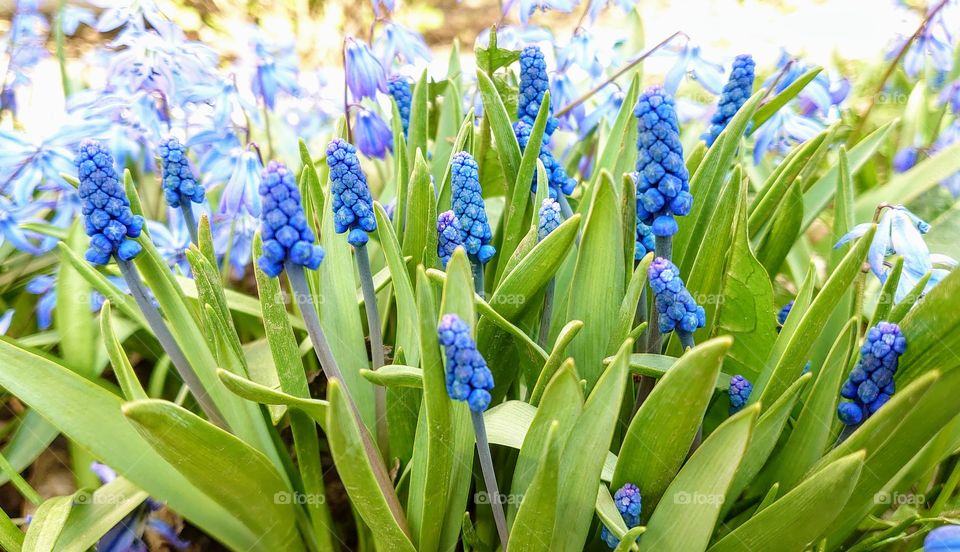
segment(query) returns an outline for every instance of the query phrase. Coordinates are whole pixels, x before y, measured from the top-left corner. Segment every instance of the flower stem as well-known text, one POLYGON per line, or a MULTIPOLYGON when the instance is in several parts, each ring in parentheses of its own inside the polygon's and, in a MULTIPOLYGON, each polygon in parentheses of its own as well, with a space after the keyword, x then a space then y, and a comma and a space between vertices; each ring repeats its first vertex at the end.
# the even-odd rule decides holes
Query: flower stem
POLYGON ((543 308, 540 323, 538 337, 538 343, 541 347, 546 348, 553 311, 554 299, 556 283, 555 279, 551 279, 548 283, 545 291, 543 308))
POLYGON ((501 543, 502 550, 506 551, 508 544, 508 531, 500 494, 493 465, 482 412, 471 411, 471 416, 476 436, 477 449, 486 489, 501 543))
MULTIPOLYGON (((377 303, 376 293, 369 258, 369 253, 365 244, 355 247, 355 255, 364 301, 369 331, 372 362, 372 368, 374 372, 384 365, 385 354, 381 332, 381 323, 377 303)), ((386 388, 377 384, 374 389, 377 439, 381 452, 385 459, 389 459, 389 437, 386 413, 386 388)))
POLYGON ((120 271, 141 311, 163 349, 170 358, 180 377, 189 389, 210 421, 223 428, 229 429, 228 425, 202 384, 164 321, 160 313, 151 300, 135 266, 131 261, 117 260, 120 271))
POLYGON ((686 349, 695 347, 695 342, 692 333, 688 332, 681 331, 678 329, 677 333, 681 343, 682 348, 686 351, 686 349))
POLYGON ((63 28, 63 22, 66 0, 59 0, 55 19, 54 23, 55 27, 55 43, 57 59, 58 59, 61 82, 65 101, 71 95, 71 88, 66 66, 65 48, 64 46, 65 40, 63 28))
MULTIPOLYGON (((658 355, 661 351, 661 336, 659 328, 659 313, 654 302, 653 308, 651 309, 650 320, 648 327, 648 342, 647 351, 658 355)), ((655 255, 664 259, 671 260, 672 254, 672 236, 656 236, 655 255)))
POLYGON ((328 379, 335 378, 342 382, 345 381, 336 362, 322 329, 319 318, 302 266, 287 262, 285 267, 293 292, 295 300, 303 318, 309 336, 322 369, 328 379))
POLYGON ((484 266, 476 256, 471 254, 470 256, 469 254, 475 287, 475 291, 481 298, 485 298, 484 275, 484 266))
POLYGON ((193 214, 192 207, 189 201, 181 201, 181 211, 183 215, 185 225, 186 225, 192 241, 195 245, 199 246, 198 227, 196 220, 193 214))
POLYGON ((268 157, 272 158, 274 156, 275 152, 273 139, 270 122, 270 112, 265 100, 262 104, 262 109, 264 117, 264 129, 267 141, 268 153, 268 157))
POLYGON ((834 449, 841 444, 855 432, 859 425, 845 425, 843 429, 839 435, 834 445, 834 449))

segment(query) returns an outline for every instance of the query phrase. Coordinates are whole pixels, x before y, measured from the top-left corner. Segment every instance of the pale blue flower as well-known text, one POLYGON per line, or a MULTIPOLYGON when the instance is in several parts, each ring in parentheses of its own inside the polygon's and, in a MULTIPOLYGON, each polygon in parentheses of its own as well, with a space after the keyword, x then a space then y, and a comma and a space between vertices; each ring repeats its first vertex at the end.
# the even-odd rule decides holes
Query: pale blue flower
POLYGON ((600 13, 611 4, 617 5, 623 12, 628 13, 634 9, 634 7, 640 2, 637 0, 589 0, 588 17, 590 22, 595 22, 600 13))
POLYGON ((97 19, 92 10, 82 7, 68 4, 63 6, 61 18, 61 28, 66 36, 73 36, 76 32, 80 24, 84 24, 92 28, 95 27, 97 19))
MULTIPOLYGON (((179 267, 180 271, 186 275, 190 274, 190 265, 185 253, 192 244, 190 233, 185 223, 180 209, 168 208, 167 213, 167 223, 150 220, 145 222, 151 239, 161 256, 172 269, 179 267)), ((202 207, 197 206, 203 212, 202 207)))
POLYGON ((163 24, 166 20, 156 4, 153 0, 91 0, 91 4, 105 10, 101 13, 96 25, 96 31, 103 33, 128 26, 138 30, 145 28, 145 21, 155 28, 163 24))
MULTIPOLYGON (((957 38, 955 22, 948 22, 946 16, 948 9, 943 9, 930 19, 919 35, 908 48, 902 60, 904 71, 912 78, 917 76, 927 67, 937 71, 947 72, 951 70, 953 65, 953 54, 957 38)), ((899 36, 891 45, 887 52, 887 59, 893 59, 902 48, 906 42, 912 39, 912 34, 899 36)), ((928 9, 932 9, 939 3, 931 3, 928 9)))
POLYGON ((216 225, 214 229, 214 248, 219 256, 229 255, 228 259, 234 277, 240 278, 251 262, 252 254, 252 244, 254 236, 260 228, 260 221, 258 217, 245 213, 234 216, 215 215, 216 225))
MULTIPOLYGON (((948 273, 948 269, 956 266, 956 261, 943 255, 931 255, 922 235, 930 229, 928 224, 901 205, 886 207, 877 224, 877 229, 868 251, 868 261, 872 271, 881 282, 885 282, 890 269, 886 262, 887 256, 898 255, 904 259, 903 271, 895 295, 895 300, 899 302, 908 294, 924 275, 930 272, 932 276, 924 291, 925 294, 948 273)), ((851 240, 863 236, 872 225, 865 223, 856 226, 836 243, 833 248, 839 247, 851 240)))
MULTIPOLYGON (((930 149, 930 155, 936 154, 954 144, 960 142, 960 120, 955 120, 952 124, 942 131, 930 149)), ((960 196, 960 172, 956 172, 940 182, 955 198, 960 196)))
POLYGON ((197 166, 205 188, 209 189, 215 186, 221 185, 229 181, 244 151, 239 139, 233 128, 229 127, 216 127, 195 133, 187 140, 187 146, 196 154, 198 161, 197 166))
POLYGON ((62 172, 68 174, 74 170, 73 159, 76 146, 80 140, 79 135, 88 134, 96 137, 106 125, 69 124, 61 127, 55 134, 44 137, 36 137, 13 131, 0 131, 0 190, 12 198, 17 204, 26 205, 33 200, 34 193, 43 183, 55 187, 64 187, 69 186, 61 176, 62 172), (79 133, 74 133, 74 129, 84 131, 79 133))
POLYGON ((385 121, 372 111, 361 108, 357 110, 353 132, 357 147, 363 154, 371 157, 384 158, 388 150, 392 150, 392 131, 385 121))
POLYGON ((755 138, 754 155, 754 162, 759 163, 765 153, 772 151, 786 153, 795 145, 802 143, 819 134, 824 128, 824 124, 814 119, 798 114, 788 105, 778 111, 759 127, 753 134, 755 138))
POLYGON ((0 317, 0 336, 6 335, 9 330, 15 313, 15 309, 7 309, 0 317))
POLYGON ((550 11, 556 11, 564 13, 571 13, 578 3, 576 0, 507 0, 503 5, 503 14, 506 15, 512 10, 515 5, 519 4, 519 17, 522 24, 526 25, 536 10, 543 12, 550 11))
POLYGON ((368 45, 351 37, 347 37, 345 45, 345 74, 346 84, 356 100, 366 97, 374 98, 378 92, 387 93, 386 75, 383 66, 370 49, 368 45))
MULTIPOLYGON (((578 92, 568 73, 562 73, 556 75, 550 82, 550 99, 554 111, 558 111, 578 98, 578 92)), ((586 109, 583 102, 566 113, 559 119, 562 127, 566 129, 580 128, 586 115, 586 109)))
POLYGON ((299 63, 292 37, 278 38, 278 33, 268 34, 256 27, 251 26, 251 43, 253 51, 255 70, 252 85, 254 95, 263 100, 266 106, 271 109, 275 108, 277 95, 282 92, 291 96, 297 96, 300 92, 297 80, 299 73, 299 63))
POLYGON ((263 167, 259 155, 255 149, 249 148, 239 156, 229 180, 221 192, 219 210, 219 214, 229 217, 243 214, 247 214, 257 217, 261 212, 261 200, 259 189, 263 167))
POLYGON ((396 6, 395 0, 371 0, 372 5, 375 15, 378 19, 393 12, 396 6))
POLYGON ((598 105, 591 111, 587 113, 579 124, 579 129, 581 137, 585 136, 596 127, 603 120, 613 120, 621 108, 625 97, 624 91, 612 85, 603 88, 597 94, 600 100, 598 105))
POLYGON ((419 33, 396 23, 389 21, 384 23, 382 32, 376 41, 375 46, 383 67, 389 69, 395 60, 399 60, 403 64, 412 64, 418 60, 429 61, 431 57, 430 51, 423 38, 419 33))
POLYGON ((558 65, 564 70, 571 66, 578 66, 590 75, 594 79, 598 78, 603 72, 603 67, 600 61, 598 49, 591 33, 585 28, 579 27, 566 46, 558 50, 557 57, 558 65))
POLYGON ((37 328, 42 331, 49 329, 52 324, 52 312, 56 304, 56 291, 55 289, 56 279, 54 275, 41 275, 33 278, 28 282, 25 289, 30 294, 39 296, 35 308, 37 319, 37 328))
POLYGON ((719 95, 725 82, 724 77, 724 68, 722 64, 706 59, 702 54, 701 47, 688 40, 681 46, 675 46, 661 50, 663 53, 675 56, 676 60, 673 66, 666 74, 663 85, 664 89, 674 96, 684 76, 688 76, 699 83, 703 88, 712 94, 719 95))
POLYGON ((35 2, 20 0, 16 4, 16 10, 13 17, 10 30, 0 42, 0 46, 6 58, 4 73, 0 77, 0 90, 3 94, 0 98, 0 108, 16 111, 15 98, 15 89, 30 83, 29 73, 41 60, 49 55, 45 45, 49 30, 48 22, 39 11, 35 2))
POLYGON ((8 243, 21 251, 35 255, 42 253, 41 249, 34 244, 20 225, 34 220, 35 214, 50 206, 44 202, 33 201, 21 206, 16 205, 7 198, 0 195, 0 245, 8 243))

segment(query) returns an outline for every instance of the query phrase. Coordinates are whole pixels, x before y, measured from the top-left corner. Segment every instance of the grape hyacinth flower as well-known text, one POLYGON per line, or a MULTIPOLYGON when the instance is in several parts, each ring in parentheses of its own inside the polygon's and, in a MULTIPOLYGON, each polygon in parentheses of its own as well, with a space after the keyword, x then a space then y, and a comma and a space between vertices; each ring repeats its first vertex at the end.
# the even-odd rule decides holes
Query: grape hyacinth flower
POLYGON ((705 311, 703 307, 698 305, 685 286, 680 276, 678 268, 670 261, 661 257, 656 257, 648 268, 648 277, 655 296, 656 310, 659 316, 657 328, 662 335, 676 330, 685 348, 693 346, 692 333, 696 330, 705 326, 705 311))
POLYGON ((638 219, 636 223, 636 234, 635 255, 634 260, 639 261, 649 253, 655 251, 655 237, 650 226, 647 225, 638 219))
POLYGON ((674 217, 688 214, 692 205, 693 198, 689 191, 689 179, 683 156, 673 99, 661 87, 655 86, 641 95, 634 113, 638 120, 638 149, 637 172, 639 176, 637 184, 637 215, 643 223, 650 226, 656 237, 671 237, 679 230, 674 217))
POLYGON ((778 311, 777 316, 777 320, 780 327, 784 325, 791 311, 794 304, 794 300, 792 300, 787 303, 778 311))
POLYGON ((327 147, 327 163, 330 170, 335 228, 337 233, 349 232, 347 241, 356 248, 362 246, 368 242, 368 233, 376 230, 376 221, 374 215, 371 196, 365 175, 361 167, 354 146, 339 138, 334 138, 327 147))
MULTIPOLYGON (((539 159, 543 163, 548 179, 550 197, 558 200, 563 208, 565 201, 560 195, 572 195, 576 185, 576 180, 568 176, 565 169, 556 159, 551 152, 547 143, 543 141, 540 145, 539 159)), ((518 121, 514 126, 514 131, 520 147, 521 151, 525 150, 529 142, 533 126, 523 121, 518 121)), ((536 193, 536 176, 532 178, 531 190, 536 193)), ((565 213, 565 218, 569 217, 570 213, 565 213)))
POLYGON ((283 270, 285 264, 305 267, 315 270, 319 267, 324 255, 323 249, 314 243, 315 237, 306 220, 293 173, 279 162, 271 161, 263 172, 259 191, 263 202, 262 224, 263 250, 262 256, 258 260, 258 265, 264 273, 271 277, 277 277, 283 270))
POLYGON ((897 324, 881 321, 867 332, 866 339, 860 350, 860 359, 841 388, 841 396, 852 401, 841 403, 838 408, 838 416, 845 425, 855 427, 875 412, 890 399, 895 391, 894 375, 898 367, 899 359, 906 349, 906 340, 897 324))
POLYGON ((711 146, 720 134, 751 95, 753 86, 755 71, 755 63, 751 55, 739 55, 734 59, 729 80, 725 85, 716 111, 712 118, 710 128, 704 136, 707 146, 711 146))
MULTIPOLYGON (((520 75, 518 105, 518 120, 527 124, 533 126, 546 92, 550 89, 550 84, 543 52, 536 45, 529 45, 522 49, 519 60, 520 66, 520 75)), ((551 114, 548 120, 545 132, 545 137, 552 135, 559 123, 551 114)))
POLYGON ((386 78, 383 66, 370 49, 368 45, 352 37, 347 37, 344 48, 346 84, 356 101, 366 97, 375 98, 378 91, 387 92, 386 78))
MULTIPOLYGON (((354 147, 340 138, 334 138, 327 147, 326 156, 332 187, 334 221, 337 234, 349 231, 347 240, 355 249, 355 257, 359 274, 370 336, 372 359, 372 367, 374 371, 383 366, 385 359, 375 287, 366 244, 369 238, 367 233, 377 229, 369 187, 354 147)), ((385 388, 378 385, 375 389, 375 400, 378 441, 385 459, 389 457, 388 448, 389 443, 386 425, 386 403, 385 388)))
POLYGON ((140 236, 144 223, 143 217, 132 213, 129 201, 117 174, 112 155, 98 142, 87 140, 80 144, 76 161, 76 165, 80 182, 79 188, 85 225, 85 232, 91 239, 85 257, 91 263, 103 265, 108 263, 111 257, 115 255, 119 260, 129 261, 135 258, 142 250, 141 244, 131 239, 140 236))
POLYGON ((470 410, 476 436, 477 449, 488 495, 503 549, 507 549, 508 536, 506 523, 486 434, 483 415, 491 400, 490 390, 494 387, 493 377, 471 334, 471 327, 455 314, 444 314, 438 326, 438 334, 439 342, 444 348, 446 360, 446 388, 451 399, 466 402, 470 410))
MULTIPOLYGON (((614 495, 614 502, 618 510, 628 529, 636 527, 640 524, 640 515, 642 506, 642 502, 639 488, 635 485, 631 483, 625 483, 614 495)), ((606 526, 602 526, 601 535, 601 539, 607 544, 609 548, 614 549, 619 545, 620 541, 606 526)))
POLYGON ((478 165, 470 154, 462 151, 455 154, 451 161, 451 178, 453 210, 461 226, 461 234, 467 253, 483 264, 489 261, 497 250, 490 244, 492 233, 486 215, 478 171, 478 165))
POLYGON ((412 92, 410 83, 407 78, 397 75, 392 75, 388 80, 387 86, 390 95, 396 102, 401 119, 403 132, 405 138, 408 133, 409 121, 412 99, 412 92))
POLYGON ((753 384, 741 375, 734 375, 730 381, 728 392, 730 404, 728 413, 733 414, 741 410, 746 404, 753 389, 753 384))
POLYGON ((228 427, 215 403, 211 399, 161 316, 132 261, 142 250, 141 244, 131 239, 140 236, 145 220, 140 216, 132 214, 129 200, 116 172, 112 155, 100 143, 86 139, 80 145, 76 161, 80 183, 79 188, 86 233, 92 238, 85 259, 94 264, 106 264, 115 256, 121 273, 137 304, 164 350, 169 356, 178 373, 210 420, 224 428, 228 427))
POLYGON ((462 237, 462 233, 459 221, 453 211, 449 210, 440 214, 437 221, 438 243, 438 249, 437 254, 445 268, 457 247, 464 247, 462 237))
POLYGON ((198 181, 186 155, 186 148, 175 138, 171 137, 160 142, 158 149, 162 171, 162 184, 166 201, 172 207, 181 209, 192 241, 198 244, 197 227, 190 202, 202 204, 205 197, 205 191, 203 187, 198 181))
POLYGON ((539 211, 538 236, 538 241, 542 241, 561 224, 562 220, 559 203, 555 200, 549 197, 544 199, 539 211))

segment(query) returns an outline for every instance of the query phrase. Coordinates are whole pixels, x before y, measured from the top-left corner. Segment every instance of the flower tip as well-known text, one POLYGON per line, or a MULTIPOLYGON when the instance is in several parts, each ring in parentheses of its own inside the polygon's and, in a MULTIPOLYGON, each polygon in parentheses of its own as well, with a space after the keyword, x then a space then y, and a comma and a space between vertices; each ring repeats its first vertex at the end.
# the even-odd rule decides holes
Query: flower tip
POLYGON ((349 231, 348 237, 348 243, 355 247, 359 247, 363 246, 368 242, 369 238, 366 232, 358 228, 354 228, 349 231))
POLYGON ((863 421, 864 415, 863 411, 857 404, 850 402, 843 402, 838 407, 838 416, 841 422, 848 426, 854 426, 859 424, 863 421))

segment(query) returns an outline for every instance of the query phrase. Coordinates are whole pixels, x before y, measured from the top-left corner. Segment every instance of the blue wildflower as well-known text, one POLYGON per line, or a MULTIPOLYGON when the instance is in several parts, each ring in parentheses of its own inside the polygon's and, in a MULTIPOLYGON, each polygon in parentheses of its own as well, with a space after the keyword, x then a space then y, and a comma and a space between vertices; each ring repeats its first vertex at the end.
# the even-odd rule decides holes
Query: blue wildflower
POLYGON ((385 13, 381 11, 381 7, 387 14, 393 12, 396 6, 395 0, 371 0, 372 5, 375 15, 378 19, 385 13))
POLYGON ((61 11, 61 28, 65 35, 69 36, 73 36, 82 23, 92 28, 96 25, 96 17, 92 10, 82 7, 70 5, 64 5, 61 11))
POLYGON ((716 111, 712 118, 709 130, 703 137, 709 147, 717 138, 750 96, 752 92, 755 68, 755 63, 751 55, 739 55, 734 60, 729 79, 724 88, 716 111))
POLYGON ((841 388, 841 396, 853 402, 841 403, 838 409, 838 417, 845 425, 855 425, 874 413, 889 400, 895 391, 894 375, 898 367, 899 359, 906 349, 906 340, 897 324, 882 321, 868 331, 865 341, 860 350, 860 358, 841 388))
POLYGON ((916 147, 910 146, 902 149, 895 154, 892 162, 892 166, 895 172, 900 173, 905 172, 914 166, 917 162, 920 150, 916 147))
POLYGON ((380 53, 380 59, 385 70, 389 70, 394 61, 398 59, 405 64, 411 64, 420 59, 428 62, 431 57, 429 48, 420 34, 392 21, 388 21, 383 24, 383 31, 376 41, 375 46, 380 53))
POLYGON ((448 394, 452 399, 467 402, 473 412, 483 412, 489 405, 491 398, 489 391, 494 387, 493 377, 483 357, 477 349, 476 344, 470 333, 470 327, 455 314, 446 314, 442 318, 438 328, 439 343, 445 348, 446 362, 446 381, 448 394))
POLYGON ((94 0, 90 3, 104 9, 99 18, 95 27, 98 32, 103 33, 111 31, 121 27, 129 27, 135 31, 141 31, 145 29, 145 21, 155 28, 159 27, 167 21, 153 0, 94 0))
POLYGON ((0 317, 0 336, 6 335, 10 328, 15 313, 15 309, 7 309, 0 317))
MULTIPOLYGON (((549 148, 548 144, 544 141, 540 145, 539 159, 543 164, 547 174, 549 186, 549 196, 556 199, 560 193, 567 195, 573 193, 576 185, 576 180, 567 176, 565 169, 555 158, 549 148)), ((521 121, 514 123, 514 131, 522 152, 528 145, 533 126, 521 121)), ((532 191, 536 192, 536 176, 533 176, 531 187, 532 191)))
MULTIPOLYGON (((944 72, 949 72, 953 66, 953 55, 957 37, 952 25, 944 16, 945 10, 941 10, 925 24, 919 35, 915 37, 911 34, 898 37, 887 52, 887 58, 892 59, 896 56, 906 43, 911 43, 902 60, 904 70, 910 78, 915 78, 928 64, 933 70, 944 72)), ((930 3, 930 9, 934 9, 935 4, 930 3)))
MULTIPOLYGON (((638 526, 640 523, 640 515, 642 506, 642 502, 639 488, 635 485, 631 483, 625 483, 614 495, 614 502, 628 529, 638 526)), ((601 538, 611 549, 615 549, 619 545, 620 540, 603 525, 601 532, 601 538)))
MULTIPOLYGON (((520 66, 520 75, 518 105, 518 120, 527 124, 533 126, 545 95, 550 86, 545 60, 542 51, 536 45, 529 45, 522 49, 519 60, 520 66)), ((559 123, 551 114, 548 120, 544 137, 552 135, 559 123)))
POLYGON ((301 197, 293 174, 282 164, 272 160, 264 170, 259 192, 263 199, 262 229, 263 245, 263 254, 258 260, 258 265, 268 276, 275 277, 282 272, 284 263, 288 262, 315 270, 319 267, 324 255, 323 249, 314 243, 315 237, 308 225, 301 202, 301 197))
POLYGON ((386 79, 384 68, 381 63, 372 52, 367 44, 348 36, 345 45, 345 77, 347 86, 356 100, 366 97, 374 98, 377 92, 387 92, 386 79))
POLYGON ((840 390, 840 396, 853 402, 841 403, 837 410, 840 420, 847 425, 856 425, 874 413, 890 399, 896 389, 893 379, 900 361, 900 357, 907 348, 907 341, 897 324, 890 322, 880 322, 867 332, 867 337, 860 349, 860 358, 840 390))
POLYGON ((226 257, 232 269, 232 276, 238 279, 243 277, 246 267, 251 263, 253 238, 260 226, 258 218, 245 212, 233 216, 227 217, 220 215, 213 217, 220 223, 214 226, 214 248, 217 254, 226 257))
POLYGON ((824 128, 823 123, 811 117, 795 112, 789 104, 779 110, 752 133, 755 138, 754 153, 754 164, 759 164, 764 154, 770 151, 786 153, 793 147, 806 141, 818 135, 824 128))
POLYGON ((659 314, 659 330, 664 334, 677 330, 682 332, 691 333, 697 329, 705 326, 705 311, 703 307, 698 305, 684 285, 679 273, 679 269, 670 261, 660 257, 656 257, 648 268, 648 278, 655 295, 656 307, 659 314))
POLYGON ((185 254, 192 244, 191 235, 183 216, 181 210, 172 208, 168 210, 167 224, 156 221, 148 220, 146 224, 150 237, 160 255, 167 263, 169 267, 173 268, 177 267, 184 274, 190 275, 191 271, 190 264, 185 254))
POLYGON ((259 154, 255 149, 251 148, 242 152, 236 160, 231 175, 220 196, 219 214, 228 217, 244 214, 260 216, 262 207, 262 201, 259 192, 262 167, 259 154))
POLYGON ((634 113, 638 120, 638 149, 637 172, 639 176, 637 183, 637 215, 643 223, 649 225, 656 236, 673 236, 679 229, 674 217, 688 214, 692 205, 693 198, 689 191, 689 179, 683 156, 673 99, 661 87, 655 86, 644 92, 640 97, 634 113))
POLYGON ((35 276, 27 284, 25 288, 28 293, 39 296, 35 309, 37 317, 37 328, 42 331, 49 329, 52 324, 52 312, 56 304, 56 277, 51 274, 35 276))
POLYGON ((923 544, 923 552, 954 552, 960 549, 960 525, 946 525, 933 529, 925 538, 923 544))
POLYGON ((777 315, 778 325, 783 326, 791 311, 794 304, 794 300, 791 300, 787 303, 778 311, 777 315))
POLYGON ((734 375, 730 381, 728 392, 730 404, 729 409, 730 414, 734 414, 743 408, 747 401, 753 389, 753 384, 741 375, 734 375))
MULTIPOLYGON (((873 272, 881 282, 885 282, 890 270, 885 261, 889 255, 901 255, 904 260, 904 267, 895 295, 895 301, 900 302, 928 272, 933 273, 924 292, 928 291, 949 272, 943 268, 936 268, 935 264, 955 266, 957 261, 944 256, 931 255, 923 237, 930 228, 928 224, 901 205, 886 207, 878 222, 877 229, 868 252, 868 261, 873 272)), ((856 226, 835 244, 834 249, 863 235, 868 231, 872 224, 867 223, 856 226)))
POLYGON ((136 257, 142 249, 139 243, 128 238, 135 238, 140 235, 144 222, 143 217, 132 214, 129 201, 115 169, 113 157, 100 143, 87 139, 80 146, 76 160, 76 165, 80 182, 79 188, 86 233, 91 239, 85 256, 88 261, 95 264, 106 264, 112 255, 123 261, 129 261, 136 257))
POLYGON ((299 72, 298 60, 293 39, 283 33, 268 33, 261 31, 259 27, 250 26, 252 53, 252 64, 255 68, 252 84, 253 94, 262 100, 269 110, 275 107, 277 98, 280 92, 293 96, 299 95, 299 86, 297 80, 299 72))
POLYGON ((182 201, 200 203, 204 201, 204 189, 197 181, 186 154, 186 148, 175 138, 171 137, 161 142, 158 149, 162 170, 162 182, 165 199, 170 206, 175 208, 180 207, 182 201))
POLYGON ((388 91, 391 96, 396 102, 401 119, 404 136, 407 136, 408 130, 412 99, 412 92, 409 80, 407 78, 397 75, 392 75, 388 80, 388 91))
POLYGON ((562 220, 561 212, 559 203, 555 200, 548 197, 543 200, 539 213, 538 234, 538 240, 541 241, 561 224, 562 220))
POLYGON ((0 244, 9 243, 19 250, 34 255, 42 254, 42 248, 31 242, 26 231, 22 229, 20 225, 28 221, 47 205, 42 202, 31 202, 21 206, 16 205, 5 197, 0 196, 0 244))
POLYGON ((708 60, 703 56, 701 47, 686 40, 682 46, 661 50, 666 54, 676 56, 676 61, 671 69, 665 75, 663 87, 669 94, 676 94, 683 76, 689 76, 695 80, 706 90, 715 96, 721 92, 723 85, 723 76, 724 72, 722 64, 708 60))
POLYGON ((445 268, 457 247, 463 247, 462 233, 460 224, 454 212, 452 210, 441 213, 438 217, 437 223, 438 241, 438 249, 437 254, 445 268))
POLYGON ((0 78, 0 109, 10 110, 16 113, 15 89, 30 83, 29 72, 43 59, 49 55, 45 44, 50 27, 39 10, 37 2, 20 0, 15 3, 15 9, 8 34, 3 41, 3 48, 7 64, 0 78))
MULTIPOLYGON (((565 72, 558 75, 552 80, 550 88, 551 94, 550 98, 552 107, 561 107, 570 104, 576 100, 578 96, 576 88, 568 72, 565 72)), ((583 103, 579 103, 560 118, 556 119, 559 125, 566 129, 571 130, 575 128, 579 128, 586 116, 586 108, 583 103)))
POLYGON ((481 190, 477 163, 468 152, 457 152, 451 160, 451 182, 453 210, 461 226, 461 235, 467 253, 477 257, 482 264, 489 261, 495 253, 495 249, 490 243, 492 236, 492 232, 488 222, 481 190))
POLYGON ((341 139, 335 137, 328 146, 326 152, 332 186, 333 209, 336 232, 340 234, 349 230, 348 242, 356 247, 364 245, 368 240, 367 232, 376 231, 376 223, 372 207, 372 201, 366 177, 361 167, 354 147, 341 139))
POLYGON ((571 13, 577 4, 572 0, 509 0, 503 3, 503 10, 502 12, 505 16, 513 7, 519 3, 519 17, 522 24, 526 25, 533 14, 538 10, 544 12, 551 10, 567 13, 571 13))
POLYGON ((387 151, 392 150, 392 133, 385 121, 372 111, 362 108, 358 108, 354 128, 354 136, 359 150, 368 156, 383 159, 386 155, 387 151))

